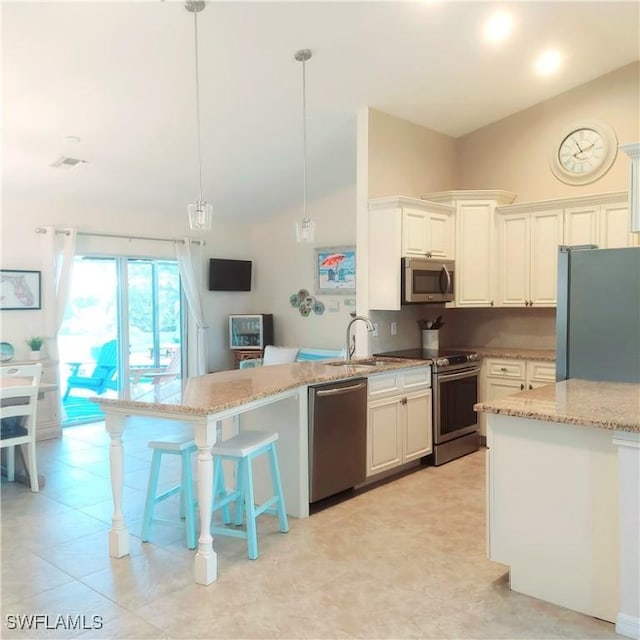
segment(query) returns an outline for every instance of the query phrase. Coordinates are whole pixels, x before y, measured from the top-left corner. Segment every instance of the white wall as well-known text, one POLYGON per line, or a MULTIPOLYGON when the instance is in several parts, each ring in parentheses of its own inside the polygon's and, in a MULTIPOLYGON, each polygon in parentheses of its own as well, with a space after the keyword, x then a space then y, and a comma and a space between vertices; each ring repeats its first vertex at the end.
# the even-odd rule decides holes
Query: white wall
MULTIPOLYGON (((40 243, 43 236, 34 232, 35 228, 44 226, 75 227, 80 233, 107 233, 166 238, 180 238, 194 235, 189 232, 186 211, 172 212, 152 211, 102 210, 99 203, 77 204, 35 200, 18 202, 3 198, 1 225, 2 232, 0 268, 38 270, 50 273, 50 267, 41 263, 40 243)), ((227 368, 230 362, 226 329, 226 314, 245 311, 252 294, 207 292, 208 262, 209 257, 251 258, 250 235, 245 227, 215 219, 213 231, 200 237, 207 241, 203 251, 204 262, 202 275, 204 313, 210 325, 210 368, 227 368)), ((167 242, 131 241, 79 236, 77 250, 88 254, 141 256, 164 258, 175 258, 174 244, 167 242)), ((29 350, 23 340, 30 335, 42 335, 44 331, 43 312, 36 310, 0 311, 0 336, 14 345, 17 358, 26 357, 29 350)), ((43 297, 42 306, 49 302, 43 297)))

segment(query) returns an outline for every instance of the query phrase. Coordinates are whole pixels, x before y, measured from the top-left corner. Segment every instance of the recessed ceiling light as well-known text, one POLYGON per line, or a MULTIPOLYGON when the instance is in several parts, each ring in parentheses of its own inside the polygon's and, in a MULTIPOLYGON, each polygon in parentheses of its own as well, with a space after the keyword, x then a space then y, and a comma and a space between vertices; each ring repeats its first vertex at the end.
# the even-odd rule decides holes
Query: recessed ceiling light
POLYGON ((77 136, 71 135, 67 135, 69 136, 64 136, 63 139, 65 142, 72 143, 79 143, 81 140, 81 138, 77 136))
POLYGON ((493 15, 484 23, 484 37, 490 42, 498 43, 506 40, 513 30, 513 18, 507 13, 501 12, 493 15))
POLYGON ((543 76, 551 75, 560 69, 563 59, 562 54, 557 50, 550 49, 539 55, 534 64, 534 68, 537 74, 543 76))

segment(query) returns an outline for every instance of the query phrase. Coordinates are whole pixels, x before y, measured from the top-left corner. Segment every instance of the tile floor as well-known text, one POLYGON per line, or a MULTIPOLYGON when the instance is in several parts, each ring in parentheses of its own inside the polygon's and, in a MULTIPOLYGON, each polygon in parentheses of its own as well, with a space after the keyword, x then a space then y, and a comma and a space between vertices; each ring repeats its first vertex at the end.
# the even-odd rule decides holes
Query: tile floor
MULTIPOLYGON (((40 472, 46 475, 46 487, 34 495, 26 487, 3 481, 1 510, 2 592, 1 638, 286 638, 425 638, 446 639, 481 638, 617 638, 613 625, 509 591, 507 569, 485 559, 484 452, 479 452, 439 468, 425 468, 301 520, 291 519, 289 534, 278 533, 276 518, 262 516, 258 561, 248 561, 244 540, 217 538, 218 582, 206 588, 192 583, 192 552, 184 547, 181 529, 157 526, 151 543, 142 543, 138 537, 150 456, 146 442, 157 435, 154 424, 143 420, 125 433, 125 512, 132 535, 131 556, 118 560, 109 558, 106 539, 111 513, 107 437, 101 424, 66 428, 61 439, 38 444, 40 472), (37 629, 19 629, 17 615, 48 615, 37 629)), ((162 506, 176 510, 176 502, 162 506)))

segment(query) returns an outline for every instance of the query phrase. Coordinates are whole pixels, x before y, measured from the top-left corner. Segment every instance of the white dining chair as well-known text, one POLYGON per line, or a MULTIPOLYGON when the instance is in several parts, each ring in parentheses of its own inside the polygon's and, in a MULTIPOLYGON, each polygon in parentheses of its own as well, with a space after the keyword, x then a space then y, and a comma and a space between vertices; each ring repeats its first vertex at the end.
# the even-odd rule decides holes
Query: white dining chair
POLYGON ((24 365, 8 365, 0 367, 0 427, 1 431, 0 448, 7 449, 6 456, 7 476, 10 481, 15 481, 15 447, 23 444, 27 445, 27 469, 30 479, 31 492, 39 492, 36 456, 36 423, 38 395, 42 371, 42 363, 24 365))

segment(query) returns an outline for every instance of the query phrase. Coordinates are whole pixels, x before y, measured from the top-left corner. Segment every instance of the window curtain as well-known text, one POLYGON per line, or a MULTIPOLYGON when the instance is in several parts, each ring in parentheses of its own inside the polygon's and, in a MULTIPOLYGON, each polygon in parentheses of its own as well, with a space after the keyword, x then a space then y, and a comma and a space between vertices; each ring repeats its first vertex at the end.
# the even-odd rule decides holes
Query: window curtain
POLYGON ((76 230, 71 228, 58 230, 54 227, 45 227, 41 237, 42 291, 45 347, 49 358, 54 360, 58 358, 57 336, 63 320, 69 293, 76 241, 76 230))
POLYGON ((187 365, 187 376, 205 375, 208 371, 208 346, 207 331, 209 327, 205 322, 202 305, 201 286, 203 270, 203 244, 193 245, 189 239, 185 238, 183 242, 175 242, 176 253, 182 285, 192 319, 195 325, 195 350, 189 345, 189 355, 187 365))

